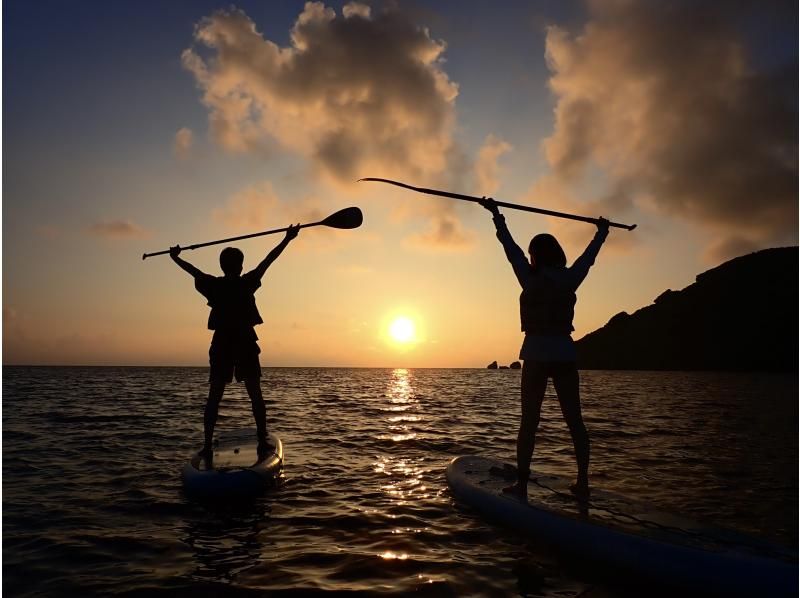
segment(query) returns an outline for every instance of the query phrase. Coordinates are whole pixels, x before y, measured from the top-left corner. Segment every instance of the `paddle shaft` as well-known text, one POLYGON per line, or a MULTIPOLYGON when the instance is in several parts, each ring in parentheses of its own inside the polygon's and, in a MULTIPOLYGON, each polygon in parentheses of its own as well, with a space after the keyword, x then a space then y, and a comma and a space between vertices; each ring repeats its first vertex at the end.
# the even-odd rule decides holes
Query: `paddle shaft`
MULTIPOLYGON (((567 219, 591 223, 596 225, 600 223, 600 219, 571 214, 550 210, 506 202, 493 200, 497 206, 567 219)), ((476 203, 480 203, 483 198, 450 192, 413 186, 387 179, 375 178, 364 178, 359 181, 368 181, 383 182, 412 190, 420 193, 468 201, 476 203)), ((633 230, 637 225, 627 225, 609 221, 607 226, 620 228, 628 230, 633 230)))
MULTIPOLYGON (((182 250, 192 250, 203 247, 235 241, 287 231, 289 227, 281 228, 244 235, 223 239, 195 244, 185 247, 181 247, 182 250)), ((170 250, 164 250, 156 252, 143 254, 143 260, 149 257, 160 255, 169 254, 170 250)), ((305 224, 301 224, 298 228, 302 228, 324 224, 324 221, 305 224)))

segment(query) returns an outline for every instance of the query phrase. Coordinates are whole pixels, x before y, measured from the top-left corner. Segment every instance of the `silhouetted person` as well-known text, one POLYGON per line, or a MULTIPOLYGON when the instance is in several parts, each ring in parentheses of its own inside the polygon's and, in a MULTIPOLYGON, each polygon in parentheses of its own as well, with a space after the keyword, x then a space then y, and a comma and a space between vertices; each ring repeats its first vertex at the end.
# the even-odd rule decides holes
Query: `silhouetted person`
POLYGON ((265 456, 271 448, 267 439, 266 410, 260 386, 261 369, 258 356, 260 352, 254 327, 263 322, 256 305, 254 294, 261 285, 261 279, 268 268, 298 234, 299 225, 289 227, 283 240, 253 270, 242 275, 244 255, 238 248, 226 247, 220 254, 220 266, 225 276, 217 277, 205 273, 180 257, 181 248, 177 246, 170 248, 170 256, 183 269, 194 277, 195 287, 207 300, 211 309, 207 327, 214 331, 209 352, 210 367, 209 394, 204 413, 204 445, 199 454, 209 461, 213 454, 212 441, 219 408, 226 384, 231 383, 235 377, 238 382, 244 381, 250 399, 257 432, 259 457, 265 456))
POLYGON ((596 234, 582 255, 569 268, 563 250, 553 235, 541 234, 534 236, 529 245, 530 263, 522 250, 514 241, 494 200, 484 198, 481 204, 492 213, 497 236, 521 286, 520 305, 521 326, 525 334, 519 357, 523 362, 521 377, 521 396, 522 416, 517 441, 517 482, 503 491, 526 498, 531 463, 542 403, 549 377, 551 378, 574 445, 578 470, 577 481, 571 488, 576 495, 586 497, 589 491, 588 475, 590 451, 589 437, 582 419, 576 351, 571 337, 576 291, 585 278, 608 234, 608 221, 601 218, 596 234))

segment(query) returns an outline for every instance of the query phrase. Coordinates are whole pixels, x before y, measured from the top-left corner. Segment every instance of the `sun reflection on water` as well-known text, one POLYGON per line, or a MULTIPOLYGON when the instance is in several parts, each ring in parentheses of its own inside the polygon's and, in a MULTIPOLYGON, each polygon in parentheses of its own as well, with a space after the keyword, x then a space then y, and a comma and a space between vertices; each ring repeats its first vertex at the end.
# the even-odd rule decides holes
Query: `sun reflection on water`
MULTIPOLYGON (((376 438, 396 445, 402 454, 402 443, 412 441, 418 438, 416 426, 424 420, 424 415, 420 413, 422 405, 416 394, 413 371, 399 367, 390 372, 386 392, 387 404, 381 409, 392 414, 386 417, 384 427, 376 430, 376 438)), ((423 483, 424 472, 423 465, 424 457, 411 457, 404 454, 397 455, 390 444, 385 453, 377 456, 373 464, 373 471, 386 477, 381 484, 382 491, 402 504, 412 500, 418 500, 427 496, 427 488, 423 483)))
POLYGON ((409 554, 405 553, 396 553, 392 551, 386 551, 377 555, 386 560, 404 560, 408 559, 409 554))
POLYGON ((406 403, 414 399, 413 394, 413 388, 412 384, 413 378, 412 373, 407 369, 399 368, 392 371, 389 383, 388 393, 393 403, 406 403))
MULTIPOLYGON (((401 368, 389 372, 381 409, 384 418, 375 421, 374 437, 379 440, 382 449, 372 462, 372 470, 378 477, 376 481, 381 493, 390 501, 382 510, 383 516, 391 520, 401 518, 405 521, 417 518, 417 509, 437 493, 425 480, 430 471, 426 466, 426 457, 415 447, 422 435, 420 431, 426 423, 426 416, 423 410, 424 404, 419 397, 413 371, 401 368)), ((383 563, 403 561, 416 558, 409 550, 418 536, 428 529, 427 525, 394 525, 386 543, 376 554, 383 563)), ((420 583, 431 582, 431 580, 421 578, 420 583)))
POLYGON ((414 439, 418 434, 407 424, 420 421, 420 416, 406 413, 405 412, 418 409, 420 405, 415 393, 413 385, 413 375, 408 369, 398 368, 391 372, 386 394, 390 403, 382 410, 392 412, 404 412, 400 415, 393 415, 388 418, 388 429, 376 438, 383 440, 390 440, 394 442, 401 442, 414 439))

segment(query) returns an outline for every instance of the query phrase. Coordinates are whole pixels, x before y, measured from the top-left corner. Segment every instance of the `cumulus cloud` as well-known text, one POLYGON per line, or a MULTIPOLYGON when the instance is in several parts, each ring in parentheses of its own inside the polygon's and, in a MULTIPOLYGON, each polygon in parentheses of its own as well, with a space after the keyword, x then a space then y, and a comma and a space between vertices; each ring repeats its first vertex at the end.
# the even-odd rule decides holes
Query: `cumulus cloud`
MULTIPOLYGON (((226 229, 240 233, 248 233, 281 228, 293 223, 308 223, 320 221, 342 207, 339 203, 332 206, 332 202, 321 200, 314 195, 288 200, 279 197, 270 181, 262 181, 246 188, 231 196, 225 204, 212 212, 212 218, 223 225, 226 229)), ((340 238, 363 241, 373 239, 362 233, 356 236, 349 232, 327 227, 320 226, 314 228, 313 234, 306 234, 302 231, 296 244, 303 248, 322 251, 330 251, 340 238)))
POLYGON ((175 156, 181 159, 185 159, 189 157, 193 143, 193 132, 189 129, 184 127, 179 129, 174 137, 173 150, 175 156))
POLYGON ((408 246, 416 249, 431 250, 464 251, 472 247, 475 241, 474 232, 466 230, 453 208, 453 203, 445 200, 435 200, 428 203, 427 211, 432 215, 428 229, 421 233, 413 235, 405 241, 408 246))
POLYGON ((260 183, 250 186, 231 197, 223 207, 215 209, 213 213, 213 218, 227 227, 233 229, 247 229, 264 227, 271 223, 275 224, 277 215, 283 216, 283 209, 270 181, 265 181, 260 183))
POLYGON ((131 239, 148 237, 150 233, 138 225, 128 220, 112 220, 94 223, 88 229, 88 233, 94 236, 107 239, 131 239))
MULTIPOLYGON (((521 203, 566 213, 596 218, 601 216, 606 217, 615 216, 612 220, 627 224, 634 224, 629 219, 617 217, 625 211, 623 206, 614 206, 616 199, 608 196, 587 200, 578 200, 570 188, 560 178, 553 176, 544 176, 537 180, 521 199, 521 203)), ((575 221, 558 218, 544 218, 539 221, 546 225, 546 230, 557 237, 564 248, 570 263, 580 255, 595 232, 590 225, 575 226, 575 221)), ((639 237, 640 231, 646 235, 654 233, 641 225, 636 231, 611 234, 604 246, 604 254, 612 252, 626 253, 641 243, 639 237)), ((530 239, 519 238, 520 246, 526 248, 530 239)))
MULTIPOLYGON (((320 221, 334 211, 332 207, 312 196, 290 201, 280 200, 270 181, 262 181, 246 188, 232 196, 224 206, 213 211, 213 218, 230 229, 249 230, 260 228, 276 228, 297 222, 304 223, 320 221)), ((321 230, 331 230, 321 226, 321 230)))
POLYGON ((375 172, 383 176, 404 175, 419 181, 444 171, 453 144, 454 104, 458 89, 441 68, 445 43, 431 38, 427 30, 412 23, 397 9, 373 15, 366 4, 347 3, 341 16, 320 2, 307 2, 292 29, 290 45, 283 47, 263 37, 247 14, 234 8, 217 12, 199 22, 195 32, 196 46, 183 52, 183 64, 194 76, 209 110, 212 136, 218 143, 232 151, 253 151, 273 140, 304 157, 332 180, 348 183, 375 172))
POLYGON ((508 143, 490 134, 486 139, 479 152, 475 167, 476 186, 479 194, 489 196, 495 193, 500 186, 499 177, 499 168, 498 161, 504 154, 512 150, 512 146, 508 143))
MULTIPOLYGON (((350 185, 357 179, 368 175, 394 178, 432 186, 470 174, 463 152, 453 140, 457 86, 444 71, 445 42, 437 39, 396 7, 374 14, 368 5, 352 1, 344 6, 340 15, 320 2, 307 2, 290 31, 290 43, 284 47, 264 37, 246 13, 234 8, 216 12, 196 25, 194 46, 182 54, 183 66, 193 74, 208 109, 212 139, 231 152, 270 153, 275 143, 308 161, 313 171, 335 185, 350 185)), ((428 219, 430 230, 420 236, 422 244, 462 247, 468 237, 453 206, 436 203, 434 209, 413 210, 428 219)), ((492 166, 486 166, 483 175, 492 177, 492 166)))
MULTIPOLYGON (((607 193, 596 206, 623 211, 642 197, 662 212, 700 224, 715 238, 708 250, 718 259, 752 249, 776 244, 797 243, 797 163, 796 66, 779 72, 757 72, 741 35, 729 20, 729 3, 661 2, 636 2, 629 0, 595 0, 589 3, 593 18, 576 36, 554 26, 547 31, 546 56, 552 75, 549 84, 557 99, 554 133, 543 143, 546 157, 559 181, 574 188, 598 166, 606 177, 607 193)), ((796 9, 786 2, 791 18, 796 19, 796 9)))

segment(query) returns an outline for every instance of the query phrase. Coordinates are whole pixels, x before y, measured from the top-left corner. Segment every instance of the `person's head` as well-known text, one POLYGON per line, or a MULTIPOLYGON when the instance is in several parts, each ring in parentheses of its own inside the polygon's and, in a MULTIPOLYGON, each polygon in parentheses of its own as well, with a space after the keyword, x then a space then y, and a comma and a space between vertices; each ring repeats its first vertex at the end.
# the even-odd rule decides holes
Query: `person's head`
POLYGON ((238 276, 242 273, 244 256, 243 252, 237 248, 231 247, 227 247, 221 251, 219 259, 221 269, 226 276, 238 276))
POLYGON ((562 248, 554 236, 544 233, 533 237, 529 245, 529 252, 531 261, 531 265, 535 268, 539 266, 560 267, 565 267, 567 262, 565 254, 562 248))

